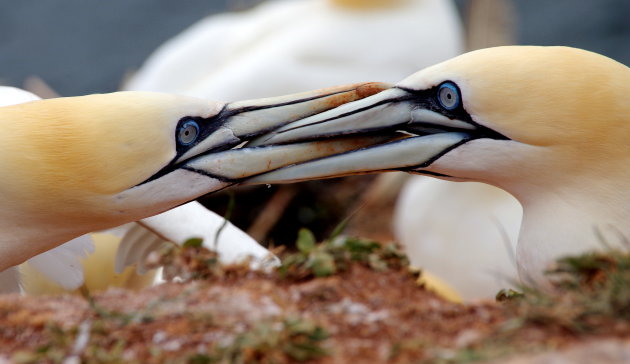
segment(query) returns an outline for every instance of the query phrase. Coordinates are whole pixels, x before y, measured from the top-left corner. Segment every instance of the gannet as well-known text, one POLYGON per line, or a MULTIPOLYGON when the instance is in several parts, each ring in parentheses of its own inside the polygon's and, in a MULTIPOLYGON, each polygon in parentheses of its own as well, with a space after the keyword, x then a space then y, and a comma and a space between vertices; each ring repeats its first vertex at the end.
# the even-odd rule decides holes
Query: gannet
POLYGON ((122 88, 129 90, 169 92, 208 99, 240 100, 278 94, 286 94, 338 84, 352 83, 376 76, 383 82, 395 82, 419 69, 456 56, 463 51, 462 25, 453 1, 443 0, 277 0, 264 2, 247 11, 217 14, 201 20, 159 47, 122 88))
MULTIPOLYGON (((193 201, 152 217, 104 231, 87 234, 33 257, 19 267, 19 281, 14 268, 0 274, 0 292, 18 292, 21 287, 26 294, 53 294, 76 289, 81 285, 89 292, 95 292, 111 286, 138 289, 161 281, 160 271, 147 271, 143 265, 147 255, 167 241, 180 244, 191 237, 202 238, 204 246, 219 253, 222 262, 230 263, 251 257, 254 267, 263 263, 272 263, 270 253, 244 232, 195 201, 193 201)), ((7 106, 41 99, 34 94, 14 87, 0 86, 0 106, 7 106)))
POLYGON ((494 298, 501 289, 513 288, 518 279, 514 256, 522 215, 522 207, 508 192, 484 183, 472 182, 450 182, 423 176, 415 176, 407 181, 401 190, 394 210, 393 227, 395 233, 412 263, 442 278, 458 291, 464 301, 471 301, 494 298))
MULTIPOLYGON (((188 97, 148 92, 126 92, 34 101, 0 108, 3 129, 0 136, 3 152, 0 158, 0 170, 5 171, 0 186, 2 206, 1 218, 0 270, 8 273, 3 278, 15 279, 15 266, 34 256, 87 233, 147 218, 183 204, 199 196, 237 183, 243 178, 298 161, 303 157, 340 151, 366 143, 371 138, 340 142, 304 143, 278 148, 232 149, 250 138, 284 124, 381 90, 386 86, 378 84, 345 86, 280 97, 228 103, 212 102, 188 97)), ((148 228, 158 216, 144 220, 148 228)))
POLYGON ((515 196, 523 206, 523 215, 516 252, 516 263, 521 280, 546 286, 544 270, 558 257, 624 243, 630 234, 630 197, 628 193, 630 148, 627 139, 630 132, 630 105, 623 96, 630 85, 630 68, 604 56, 578 49, 563 47, 509 46, 474 51, 422 70, 382 93, 294 123, 252 143, 274 145, 302 140, 317 140, 367 133, 375 135, 394 134, 399 131, 408 137, 307 163, 290 166, 253 179, 251 183, 309 179, 378 171, 401 170, 453 181, 476 181, 495 185, 515 196))
POLYGON ((145 265, 148 255, 168 242, 182 244, 190 238, 202 238, 204 247, 217 252, 222 263, 228 264, 250 259, 252 268, 264 268, 277 264, 277 259, 248 235, 225 219, 209 210, 196 201, 192 201, 151 217, 110 229, 81 236, 30 259, 20 266, 20 283, 24 292, 31 295, 54 294, 70 291, 77 291, 79 286, 91 293, 105 290, 110 287, 120 287, 130 289, 140 289, 163 282, 161 270, 149 269, 145 265))
MULTIPOLYGON (((117 228, 87 234, 36 256, 19 265, 19 282, 23 293, 30 295, 45 295, 60 294, 68 292, 93 294, 111 287, 117 287, 135 290, 141 289, 153 285, 160 270, 143 271, 139 273, 135 266, 128 266, 120 272, 116 272, 114 264, 117 250, 127 231, 132 235, 134 230, 143 229, 139 224, 131 223, 117 228), (84 242, 93 247, 91 251, 87 252, 83 250, 76 251, 71 249, 78 242, 84 242), (70 262, 59 259, 60 252, 66 252, 62 256, 70 260, 70 262)), ((150 240, 154 239, 154 234, 150 233, 143 238, 150 240)))

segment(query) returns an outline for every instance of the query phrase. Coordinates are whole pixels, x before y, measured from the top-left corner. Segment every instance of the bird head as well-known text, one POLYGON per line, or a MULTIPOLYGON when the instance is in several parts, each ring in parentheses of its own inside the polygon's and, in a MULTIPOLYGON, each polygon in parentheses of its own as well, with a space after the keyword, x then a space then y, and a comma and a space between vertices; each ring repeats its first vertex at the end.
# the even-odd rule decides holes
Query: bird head
POLYGON ((40 239, 59 243, 92 230, 109 227, 151 216, 208 193, 236 183, 246 176, 300 161, 306 156, 350 147, 334 142, 304 143, 294 146, 256 148, 257 151, 234 149, 250 138, 296 120, 372 94, 388 87, 380 84, 359 84, 273 98, 228 103, 210 102, 193 98, 158 93, 128 92, 42 100, 0 108, 1 131, 0 136, 0 168, 3 172, 0 188, 3 230, 13 231, 16 240, 39 239, 38 235, 50 235, 40 239), (20 231, 33 233, 24 235, 20 231))
POLYGON ((630 150, 627 139, 630 134, 630 105, 623 96, 630 90, 630 69, 606 57, 582 50, 564 47, 542 47, 512 46, 485 49, 465 54, 416 73, 389 90, 282 127, 270 135, 256 140, 254 144, 275 144, 361 134, 392 135, 389 141, 351 152, 285 168, 256 178, 254 182, 270 182, 324 177, 389 170, 400 170, 431 175, 446 179, 464 181, 473 180, 497 185, 524 199, 531 194, 531 189, 553 189, 554 185, 570 185, 585 176, 594 181, 603 181, 613 174, 626 173, 630 150))
POLYGON ((220 111, 221 105, 166 94, 125 92, 119 93, 52 99, 17 105, 3 110, 3 119, 15 121, 6 125, 2 136, 5 151, 0 158, 4 170, 11 171, 17 176, 13 190, 31 195, 57 197, 69 200, 117 194, 138 184, 152 175, 174 159, 191 128, 185 125, 187 116, 194 118, 209 118, 220 111))

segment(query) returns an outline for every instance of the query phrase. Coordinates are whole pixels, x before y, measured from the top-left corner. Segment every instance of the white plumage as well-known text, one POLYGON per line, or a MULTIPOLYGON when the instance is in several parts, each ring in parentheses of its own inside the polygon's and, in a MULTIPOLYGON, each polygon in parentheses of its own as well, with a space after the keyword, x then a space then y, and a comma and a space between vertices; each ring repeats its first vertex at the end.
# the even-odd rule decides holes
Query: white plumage
POLYGON ((374 79, 380 82, 395 82, 418 69, 457 55, 463 50, 460 21, 452 1, 429 0, 380 1, 384 6, 376 8, 364 8, 358 1, 356 7, 339 5, 335 0, 281 0, 266 2, 246 12, 215 15, 202 20, 161 46, 127 84, 124 89, 170 92, 211 99, 233 100, 253 98, 374 79))
POLYGON ((413 176, 402 189, 397 202, 394 218, 394 230, 409 255, 412 264, 423 267, 447 281, 459 292, 463 300, 471 300, 494 297, 499 290, 512 286, 519 281, 516 272, 515 253, 522 213, 522 209, 516 199, 501 189, 485 184, 473 182, 449 182, 421 176, 413 176))

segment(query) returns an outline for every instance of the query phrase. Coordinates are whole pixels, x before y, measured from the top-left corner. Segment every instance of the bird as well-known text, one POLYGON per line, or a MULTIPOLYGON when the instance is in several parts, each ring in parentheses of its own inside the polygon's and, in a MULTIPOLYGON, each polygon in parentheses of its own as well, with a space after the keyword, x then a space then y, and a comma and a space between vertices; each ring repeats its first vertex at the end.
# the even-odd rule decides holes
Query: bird
MULTIPOLYGON (((31 295, 53 295, 71 292, 77 294, 92 294, 113 287, 118 287, 135 290, 141 289, 153 285, 159 272, 155 269, 147 272, 138 272, 135 266, 129 266, 117 273, 114 266, 116 253, 123 239, 119 232, 125 233, 129 229, 141 229, 141 225, 130 223, 117 228, 92 233, 84 235, 78 240, 74 239, 28 260, 19 266, 19 283, 24 294, 31 295), (75 251, 71 250, 72 245, 78 242, 84 242, 93 248, 89 251, 75 251), (65 257, 73 259, 74 264, 70 265, 59 259, 59 251, 66 252, 65 257), (59 270, 55 267, 60 266, 72 269, 59 270), (76 258, 80 262, 74 262, 76 258)), ((145 236, 147 240, 152 236, 145 236)))
POLYGON ((630 84, 630 68, 603 55, 571 47, 507 46, 473 51, 424 69, 405 79, 392 88, 375 95, 293 123, 252 141, 250 145, 276 145, 303 140, 325 140, 366 134, 391 135, 390 141, 325 158, 286 167, 251 179, 248 183, 267 183, 293 181, 352 174, 399 170, 457 182, 475 181, 497 186, 514 196, 522 204, 523 214, 516 249, 516 266, 522 283, 546 289, 551 287, 544 271, 559 257, 612 247, 627 248, 630 212, 628 195, 630 148, 626 140, 630 134, 630 106, 624 98, 630 84))
MULTIPOLYGON (((341 151, 374 139, 305 143, 279 148, 257 148, 256 153, 243 149, 233 149, 249 139, 283 124, 380 91, 387 86, 379 84, 355 84, 273 98, 225 103, 169 94, 142 92, 122 92, 31 101, 0 107, 2 153, 0 167, 4 177, 0 185, 1 216, 0 279, 10 292, 18 287, 17 265, 73 239, 79 239, 86 234, 141 220, 141 224, 150 230, 161 223, 165 211, 178 207, 167 214, 179 215, 184 204, 204 194, 231 186, 246 177, 286 163, 292 163, 313 155, 341 151)), ((77 271, 76 254, 90 244, 78 242, 71 261, 62 261, 71 270, 77 271)))
POLYGON ((238 262, 247 259, 252 259, 251 267, 255 269, 276 266, 279 262, 276 257, 245 233, 223 218, 209 210, 195 200, 152 217, 103 231, 87 234, 30 259, 19 267, 22 291, 29 295, 56 294, 68 292, 92 294, 113 287, 137 290, 164 282, 160 269, 152 269, 145 267, 148 255, 168 243, 184 244, 189 238, 202 239, 203 246, 218 253, 222 263, 227 264, 238 262), (71 269, 77 266, 74 256, 79 258, 83 270, 71 269), (60 258, 72 259, 70 262, 60 258), (82 250, 81 243, 86 243, 82 250))
POLYGON ((448 282, 460 295, 463 301, 470 302, 486 299, 493 299, 501 289, 516 289, 515 284, 518 280, 514 255, 523 210, 517 200, 505 191, 487 184, 475 182, 450 182, 424 176, 415 176, 407 181, 400 192, 394 211, 393 228, 412 264, 421 267, 448 282))
MULTIPOLYGON (((176 243, 181 243, 191 236, 203 239, 204 246, 219 252, 222 262, 231 263, 250 256, 255 258, 253 262, 263 262, 271 257, 268 251, 235 226, 198 203, 193 201, 137 223, 128 224, 108 230, 84 235, 34 257, 19 266, 19 272, 13 270, 5 273, 7 277, 6 282, 0 282, 0 291, 6 293, 22 291, 29 295, 56 294, 73 290, 77 292, 80 285, 89 294, 112 287, 121 287, 133 289, 140 289, 161 281, 161 271, 145 269, 144 263, 148 254, 167 240, 176 243), (214 244, 220 229, 220 244, 214 244), (121 244, 123 248, 116 252, 121 244)), ((37 95, 14 87, 0 86, 0 106, 7 106, 41 99, 37 95)))
POLYGON ((276 94, 287 94, 339 84, 346 84, 376 76, 383 82, 394 82, 419 69, 460 54, 463 49, 462 25, 453 1, 439 0, 299 0, 265 1, 247 11, 222 13, 204 18, 159 47, 123 85, 124 90, 166 92, 210 99, 217 99, 229 101, 263 97, 276 94), (428 35, 433 28, 439 30, 428 35))

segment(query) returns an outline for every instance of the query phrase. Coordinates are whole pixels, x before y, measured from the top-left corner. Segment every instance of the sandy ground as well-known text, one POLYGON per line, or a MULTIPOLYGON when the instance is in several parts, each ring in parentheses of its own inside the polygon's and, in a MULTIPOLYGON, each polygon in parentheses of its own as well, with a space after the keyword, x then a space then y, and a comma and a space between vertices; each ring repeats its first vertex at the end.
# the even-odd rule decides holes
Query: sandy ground
MULTIPOLYGON (((630 325, 627 319, 596 316, 578 322, 575 316, 547 315, 548 306, 525 306, 511 299, 506 303, 488 302, 466 305, 447 302, 416 284, 417 275, 409 271, 403 258, 389 246, 356 245, 370 254, 334 252, 336 269, 320 277, 304 267, 326 251, 314 247, 307 260, 284 256, 285 261, 293 262, 278 272, 254 273, 243 267, 221 269, 211 264, 215 256, 206 251, 190 248, 169 258, 171 270, 190 279, 182 283, 170 283, 137 292, 115 289, 86 298, 75 296, 26 297, 14 295, 0 297, 0 363, 294 363, 457 363, 492 360, 496 363, 565 363, 620 363, 627 362, 630 354, 630 325)), ((561 300, 555 307, 565 310, 561 300)))

